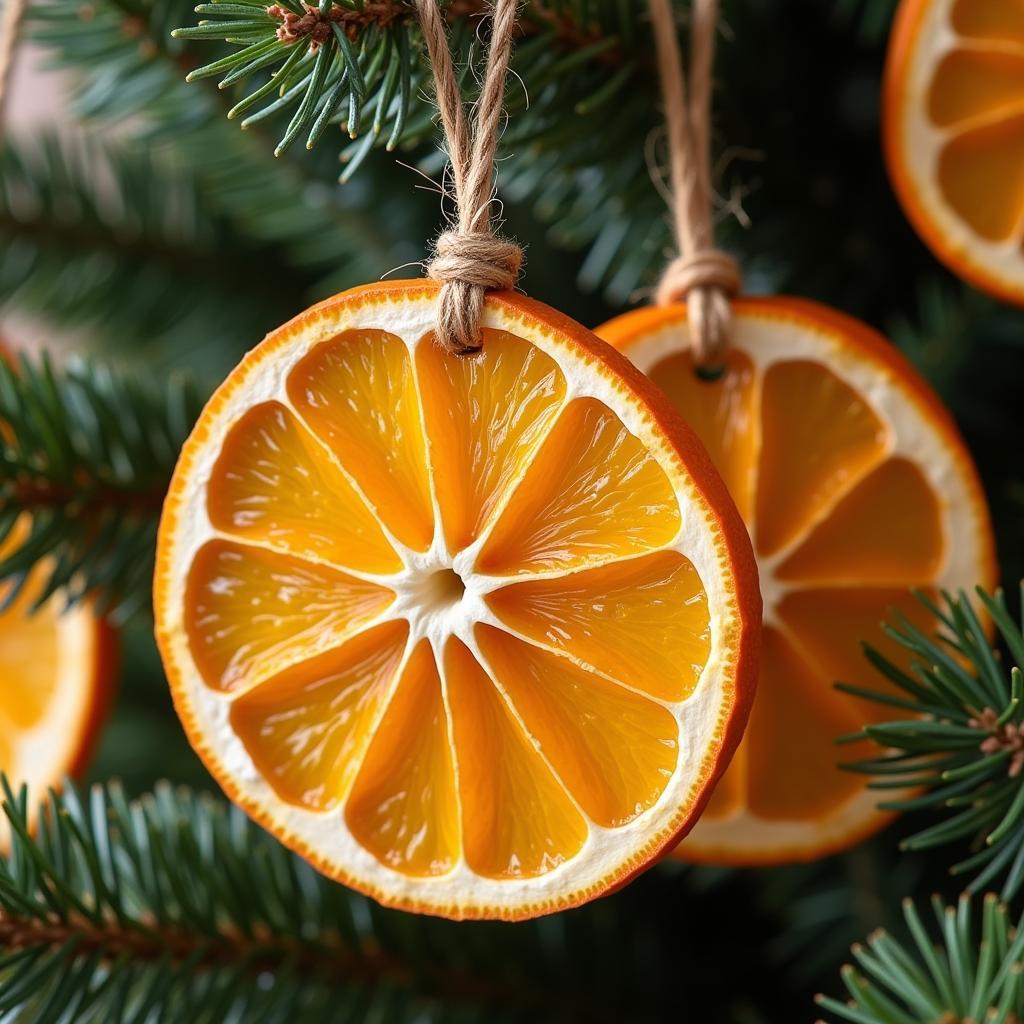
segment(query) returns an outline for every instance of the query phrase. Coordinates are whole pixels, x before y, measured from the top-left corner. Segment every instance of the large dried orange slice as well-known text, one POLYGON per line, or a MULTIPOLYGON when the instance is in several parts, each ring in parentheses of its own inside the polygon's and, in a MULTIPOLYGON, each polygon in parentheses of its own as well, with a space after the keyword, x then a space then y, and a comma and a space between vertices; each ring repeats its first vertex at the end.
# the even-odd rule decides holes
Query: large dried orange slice
MULTIPOLYGON (((0 696, 0 768, 15 789, 25 783, 33 806, 45 798, 48 787, 58 787, 65 775, 76 775, 85 767, 99 733, 113 688, 116 662, 115 632, 84 602, 66 611, 59 592, 38 609, 34 608, 43 591, 47 567, 43 561, 30 573, 20 587, 10 581, 0 586, 0 696)), ((0 554, 5 556, 23 542, 28 529, 27 518, 19 519, 0 546, 0 554)), ((0 815, 0 849, 8 839, 6 820, 0 815)))
POLYGON ((786 298, 737 300, 726 372, 712 381, 697 376, 690 354, 685 306, 641 310, 620 317, 597 329, 661 387, 698 433, 721 471, 750 530, 758 563, 764 604, 764 635, 759 687, 746 736, 699 824, 678 849, 683 858, 739 865, 813 858, 849 846, 887 821, 860 777, 838 770, 836 761, 855 759, 859 751, 833 745, 837 736, 858 730, 879 707, 832 689, 834 679, 878 689, 885 684, 862 656, 861 641, 868 640, 898 660, 878 626, 892 608, 925 626, 929 620, 909 590, 992 586, 996 572, 987 508, 973 465, 951 419, 932 392, 890 344, 862 324, 817 304, 786 298))
POLYGON ((1019 0, 903 0, 896 16, 888 53, 884 91, 884 142, 891 178, 903 207, 920 235, 940 259, 967 281, 1015 304, 1024 302, 1024 7, 1019 0))
POLYGON ((433 283, 400 282, 364 287, 326 301, 275 332, 246 358, 210 401, 180 457, 160 528, 155 593, 158 637, 179 713, 193 743, 225 790, 259 821, 326 873, 392 905, 455 917, 520 918, 580 903, 628 879, 691 827, 739 738, 756 674, 759 603, 752 553, 742 522, 699 442, 630 363, 573 322, 516 294, 487 297, 483 354, 460 358, 443 353, 431 335, 437 292, 433 283))

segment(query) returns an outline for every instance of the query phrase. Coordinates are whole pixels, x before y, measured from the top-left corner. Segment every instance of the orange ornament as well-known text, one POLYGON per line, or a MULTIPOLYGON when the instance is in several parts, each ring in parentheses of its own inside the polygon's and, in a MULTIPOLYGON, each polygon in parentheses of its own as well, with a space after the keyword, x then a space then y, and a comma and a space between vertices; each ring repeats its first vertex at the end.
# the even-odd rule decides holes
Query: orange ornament
POLYGON ((915 586, 929 593, 995 585, 997 574, 989 516, 976 471, 951 418, 928 386, 890 344, 860 322, 813 302, 781 297, 735 300, 725 372, 711 380, 698 376, 693 361, 685 306, 649 308, 622 315, 597 330, 660 386, 706 445, 749 528, 757 558, 764 601, 764 635, 759 687, 746 736, 701 821, 677 850, 683 859, 741 865, 768 864, 815 858, 853 845, 889 820, 859 776, 840 771, 835 762, 856 759, 861 750, 834 746, 834 741, 885 711, 832 689, 834 679, 878 688, 885 683, 863 657, 860 643, 866 639, 900 662, 902 653, 880 633, 879 624, 893 608, 927 628, 927 615, 908 589, 915 586))
POLYGON ((935 255, 966 281, 1008 302, 1024 303, 1024 197, 1020 185, 1024 156, 1024 11, 1018 0, 902 0, 895 19, 887 58, 883 97, 884 149, 892 183, 908 218, 935 255))
MULTIPOLYGON (((0 757, 0 769, 15 788, 25 783, 33 806, 44 800, 48 787, 59 787, 64 777, 82 773, 94 748, 112 696, 116 672, 116 633, 84 603, 64 612, 59 592, 37 611, 32 609, 44 586, 47 566, 43 561, 32 571, 11 604, 0 613, 0 757)), ((0 547, 0 555, 6 555, 21 542, 28 530, 27 520, 20 520, 0 547)), ((7 823, 0 818, 0 846, 7 844, 7 823)), ((13 582, 0 586, 0 600, 8 599, 13 582)))
POLYGON ((429 282, 396 282, 357 288, 314 307, 273 333, 244 360, 210 400, 180 457, 160 525, 155 592, 157 634, 176 706, 193 745, 225 790, 257 820, 326 873, 390 905, 459 918, 521 918, 572 906, 608 891, 648 865, 693 825, 739 739, 753 695, 760 613, 755 567, 746 532, 703 448, 660 394, 621 356, 574 322, 515 293, 491 293, 483 304, 483 353, 461 357, 443 351, 433 336, 439 286, 429 282))

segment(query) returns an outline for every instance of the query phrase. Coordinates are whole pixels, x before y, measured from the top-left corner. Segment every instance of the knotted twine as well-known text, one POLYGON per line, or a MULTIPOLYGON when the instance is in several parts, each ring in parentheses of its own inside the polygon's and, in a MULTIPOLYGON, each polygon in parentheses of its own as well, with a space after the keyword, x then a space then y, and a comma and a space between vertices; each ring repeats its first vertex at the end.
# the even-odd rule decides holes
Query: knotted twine
POLYGON ((440 235, 426 269, 427 276, 442 283, 438 300, 435 334, 439 342, 451 353, 464 356, 481 348, 481 322, 486 291, 514 287, 523 258, 518 245, 495 235, 489 209, 493 196, 494 163, 518 0, 493 0, 491 40, 472 131, 455 76, 444 21, 435 0, 415 0, 433 72, 437 103, 449 158, 457 213, 453 227, 440 235))
POLYGON ((728 254, 714 247, 710 163, 710 112, 713 58, 718 9, 717 0, 694 0, 691 10, 689 79, 686 83, 670 0, 648 0, 655 41, 669 147, 671 203, 678 256, 667 265, 656 290, 656 303, 661 306, 686 301, 694 362, 703 368, 722 365, 731 326, 731 299, 742 287, 738 263, 728 254))

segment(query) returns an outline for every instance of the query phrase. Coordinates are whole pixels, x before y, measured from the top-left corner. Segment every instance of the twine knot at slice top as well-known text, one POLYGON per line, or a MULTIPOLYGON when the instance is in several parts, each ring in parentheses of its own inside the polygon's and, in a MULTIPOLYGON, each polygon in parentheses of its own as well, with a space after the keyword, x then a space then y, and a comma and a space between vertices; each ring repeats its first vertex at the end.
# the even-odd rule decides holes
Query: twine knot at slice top
POLYGON ((451 187, 457 210, 452 229, 439 237, 426 274, 443 283, 439 296, 435 333, 438 342, 450 353, 462 355, 480 350, 482 339, 481 320, 486 290, 514 288, 522 261, 521 248, 495 235, 491 215, 495 159, 505 84, 509 64, 518 0, 492 0, 489 5, 493 18, 487 60, 472 118, 464 107, 448 43, 444 20, 436 0, 415 0, 433 72, 437 104, 451 168, 451 187))
POLYGON ((482 345, 481 320, 486 292, 490 290, 506 290, 515 286, 523 258, 521 247, 489 232, 469 232, 447 231, 440 236, 435 245, 435 255, 426 268, 427 276, 442 283, 438 304, 436 335, 439 341, 447 350, 457 355, 466 355, 479 351, 482 345))
POLYGON ((427 277, 446 283, 459 282, 489 290, 504 290, 514 287, 524 257, 519 246, 488 232, 468 232, 448 231, 439 236, 435 245, 434 256, 427 267, 427 277))
POLYGON ((741 289, 742 279, 739 263, 726 252, 716 249, 704 249, 678 256, 668 264, 657 286, 656 301, 660 306, 687 300, 690 293, 697 289, 721 291, 727 297, 734 297, 741 289))
POLYGON ((741 289, 742 279, 738 262, 727 253, 716 249, 704 249, 677 257, 668 264, 657 287, 656 300, 660 306, 686 301, 692 351, 696 366, 709 369, 723 366, 728 345, 732 319, 731 300, 741 289))

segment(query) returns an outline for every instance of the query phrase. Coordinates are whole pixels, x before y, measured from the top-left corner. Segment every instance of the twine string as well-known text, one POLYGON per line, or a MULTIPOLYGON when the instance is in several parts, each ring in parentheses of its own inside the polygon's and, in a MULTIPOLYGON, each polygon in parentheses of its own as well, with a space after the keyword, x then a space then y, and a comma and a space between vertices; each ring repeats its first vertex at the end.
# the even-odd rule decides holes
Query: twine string
POLYGON ((717 0, 692 0, 688 82, 685 77, 670 0, 649 0, 649 11, 654 33, 669 148, 669 171, 674 232, 679 255, 667 264, 656 290, 656 301, 660 306, 686 301, 694 361, 700 367, 720 366, 724 359, 731 325, 731 299, 741 288, 741 274, 735 258, 714 247, 713 208, 710 168, 710 116, 713 59, 718 9, 717 0))
POLYGON ((495 160, 504 93, 517 10, 517 0, 492 0, 493 19, 488 56, 472 128, 463 104, 450 53, 445 24, 435 0, 415 0, 433 72, 437 104, 448 153, 457 213, 454 226, 440 235, 435 244, 433 256, 427 266, 427 276, 443 283, 439 294, 435 333, 438 340, 452 354, 463 355, 479 351, 484 297, 488 290, 514 288, 522 261, 521 247, 494 234, 491 216, 495 160))
POLYGON ((5 102, 9 95, 13 73, 15 52, 20 29, 27 5, 27 0, 6 0, 0 13, 0 125, 2 125, 5 102))

